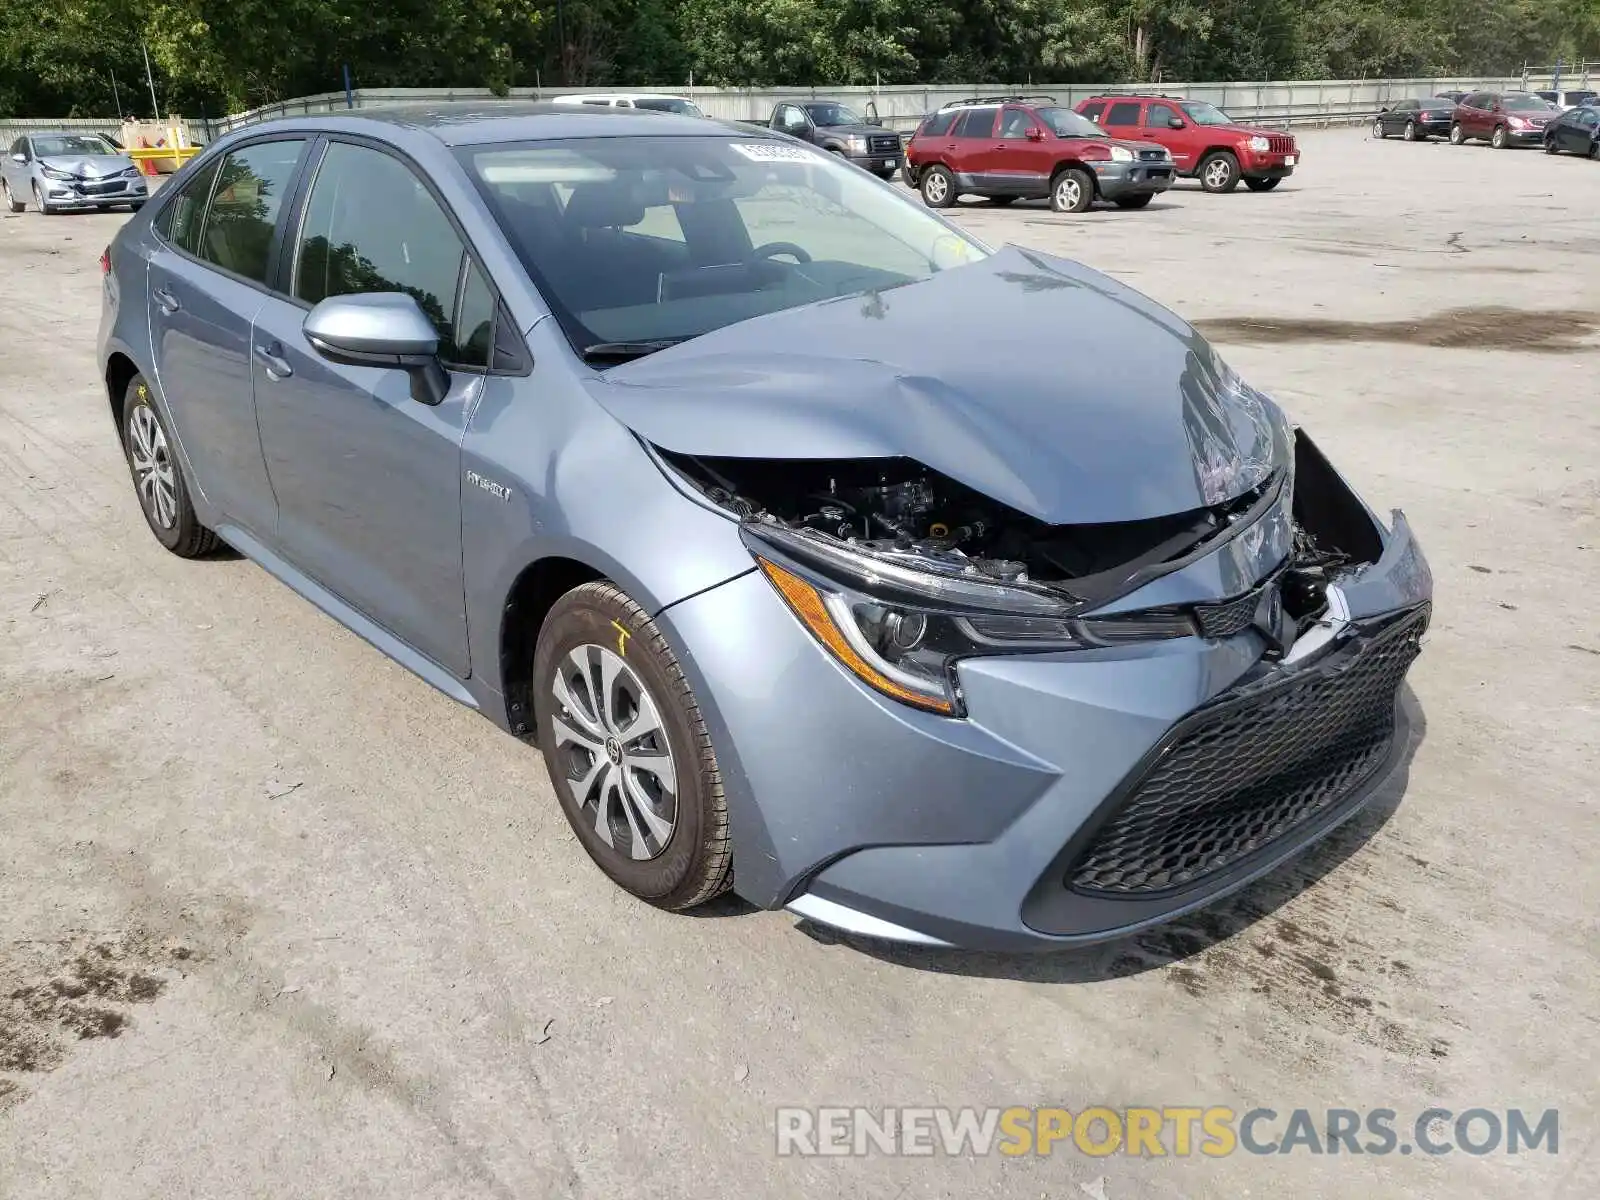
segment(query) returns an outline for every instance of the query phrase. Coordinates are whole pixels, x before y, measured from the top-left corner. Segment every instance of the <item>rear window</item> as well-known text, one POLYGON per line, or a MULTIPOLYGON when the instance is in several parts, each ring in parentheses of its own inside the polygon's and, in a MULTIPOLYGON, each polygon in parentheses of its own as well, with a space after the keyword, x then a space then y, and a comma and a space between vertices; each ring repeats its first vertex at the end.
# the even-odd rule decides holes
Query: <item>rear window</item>
POLYGON ((1111 104, 1106 116, 1098 123, 1109 126, 1126 125, 1130 126, 1139 124, 1141 107, 1139 102, 1122 101, 1111 104))
POLYGON ((934 136, 943 135, 949 130, 957 115, 957 110, 938 112, 929 117, 924 123, 920 131, 923 135, 934 136))
POLYGON ((954 136, 963 137, 986 137, 990 135, 994 127, 995 118, 998 110, 994 108, 964 110, 954 136))

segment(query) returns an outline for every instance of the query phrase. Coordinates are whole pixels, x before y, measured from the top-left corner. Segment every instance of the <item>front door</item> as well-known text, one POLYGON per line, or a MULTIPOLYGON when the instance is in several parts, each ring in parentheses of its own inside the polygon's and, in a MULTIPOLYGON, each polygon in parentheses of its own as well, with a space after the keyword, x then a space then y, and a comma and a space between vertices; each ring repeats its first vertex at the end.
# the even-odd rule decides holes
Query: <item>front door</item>
POLYGON ((29 199, 28 172, 26 161, 30 153, 27 138, 17 138, 6 151, 0 162, 0 176, 15 201, 24 203, 29 199), (19 156, 23 158, 23 162, 15 161, 19 156))
POLYGON ((1002 111, 988 165, 990 188, 998 193, 1022 195, 1047 195, 1053 156, 1043 141, 1043 131, 1032 114, 1022 107, 1006 106, 1002 111))
POLYGON ((1175 105, 1163 102, 1150 101, 1146 107, 1144 122, 1140 129, 1140 139, 1168 147, 1178 172, 1189 172, 1195 171, 1197 150, 1191 121, 1175 105), (1172 122, 1181 122, 1176 127, 1172 122))
POLYGON ((284 196, 306 145, 304 138, 247 144, 190 180, 158 217, 148 276, 149 314, 156 379, 173 418, 173 426, 196 486, 224 518, 258 534, 272 530, 276 505, 262 458, 253 402, 250 333, 252 319, 264 300, 276 246, 276 225, 284 196))
POLYGON ((479 339, 455 333, 484 327, 495 307, 492 292, 438 202, 406 163, 370 145, 331 140, 315 173, 291 256, 288 298, 272 298, 258 312, 253 332, 254 378, 263 451, 280 506, 276 541, 282 553, 339 597, 460 679, 469 674, 461 547, 461 438, 484 376, 465 367, 486 365, 488 349, 479 339), (413 399, 408 376, 398 369, 334 364, 316 353, 302 328, 310 308, 329 296, 396 291, 412 295, 440 331, 440 356, 451 370, 451 385, 443 402, 433 407, 413 399))

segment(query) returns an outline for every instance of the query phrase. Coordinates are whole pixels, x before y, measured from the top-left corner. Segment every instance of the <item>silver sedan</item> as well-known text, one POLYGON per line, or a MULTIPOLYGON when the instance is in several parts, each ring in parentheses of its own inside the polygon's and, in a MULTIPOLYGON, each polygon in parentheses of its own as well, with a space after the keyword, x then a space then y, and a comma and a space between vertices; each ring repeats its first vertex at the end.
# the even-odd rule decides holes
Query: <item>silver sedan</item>
POLYGON ((0 188, 11 213, 21 212, 31 203, 36 212, 47 215, 71 209, 102 209, 124 204, 137 211, 149 197, 147 182, 132 158, 99 134, 34 133, 17 138, 0 161, 0 188))

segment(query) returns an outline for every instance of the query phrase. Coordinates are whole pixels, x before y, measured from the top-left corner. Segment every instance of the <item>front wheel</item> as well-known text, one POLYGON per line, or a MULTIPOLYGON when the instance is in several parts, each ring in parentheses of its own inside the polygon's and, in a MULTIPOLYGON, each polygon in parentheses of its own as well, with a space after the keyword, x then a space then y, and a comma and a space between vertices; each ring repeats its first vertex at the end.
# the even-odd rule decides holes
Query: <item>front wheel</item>
POLYGON ((1543 148, 1545 153, 1551 155, 1558 153, 1559 148, 1555 139, 1550 136, 1546 136, 1543 142, 1543 148))
POLYGON ((1117 207, 1129 210, 1143 209, 1153 200, 1153 193, 1145 193, 1131 196, 1118 197, 1114 202, 1117 207))
POLYGON ((1592 160, 1600 160, 1600 136, 1592 140, 1588 152, 1587 157, 1592 160))
POLYGON ((162 416, 152 403, 149 385, 136 374, 125 391, 122 430, 125 454, 144 516, 153 534, 167 550, 182 558, 198 558, 214 551, 219 543, 217 535, 200 522, 193 507, 180 466, 172 449, 173 443, 162 416))
POLYGON ((32 193, 35 211, 42 216, 55 215, 56 210, 50 206, 44 197, 37 182, 32 185, 32 193))
POLYGON ((1058 173, 1051 181, 1050 200, 1052 210, 1059 213, 1082 213, 1090 207, 1094 198, 1094 184, 1088 173, 1078 168, 1068 168, 1058 173))
POLYGON ((1203 189, 1213 193, 1227 193, 1235 189, 1240 177, 1239 165, 1236 157, 1230 152, 1222 151, 1210 155, 1202 162, 1199 173, 1203 189))
POLYGON ((1452 145, 1459 146, 1464 144, 1466 140, 1464 131, 1459 123, 1453 123, 1449 132, 1449 141, 1452 145))
POLYGON ((1381 140, 1387 138, 1387 131, 1381 118, 1375 120, 1372 129, 1372 137, 1381 140))
POLYGON ((1504 149, 1507 145, 1507 134, 1505 126, 1497 126, 1494 130, 1491 137, 1490 142, 1491 147, 1497 149, 1504 149))
POLYGON ((1246 178, 1244 182, 1247 188, 1253 192, 1268 192, 1277 187, 1280 182, 1280 178, 1246 178))
POLYGON ((955 201, 955 190, 953 177, 946 167, 934 165, 921 172, 919 189, 926 205, 931 208, 940 209, 949 207, 955 201))
POLYGON ((540 747, 563 811, 586 852, 610 879, 638 898, 667 910, 686 910, 719 894, 732 884, 728 810, 715 754, 694 694, 669 644, 644 609, 609 581, 584 584, 557 601, 540 630, 535 654, 533 681, 540 747))

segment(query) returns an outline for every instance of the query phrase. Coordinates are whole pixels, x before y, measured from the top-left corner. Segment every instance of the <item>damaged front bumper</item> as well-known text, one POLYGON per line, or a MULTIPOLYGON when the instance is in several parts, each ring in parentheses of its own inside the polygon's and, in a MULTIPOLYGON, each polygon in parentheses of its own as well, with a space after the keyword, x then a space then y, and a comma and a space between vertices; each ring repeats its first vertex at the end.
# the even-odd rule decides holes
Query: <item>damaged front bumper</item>
MULTIPOLYGON (((671 607, 659 618, 689 672, 716 745, 730 810, 737 890, 750 901, 864 935, 926 944, 1003 949, 1036 949, 1109 939, 1173 917, 1236 889, 1324 836, 1393 778, 1409 747, 1410 725, 1398 691, 1428 618, 1433 583, 1421 550, 1399 512, 1388 531, 1346 490, 1382 551, 1329 586, 1327 610, 1286 647, 1274 646, 1256 623, 1230 634, 1051 653, 970 658, 958 665, 968 715, 958 720, 914 710, 865 688, 807 635, 764 577, 755 572, 671 607)), ((1218 553, 1152 582, 1118 601, 1119 608, 1225 598, 1244 583, 1238 554, 1218 553)))

